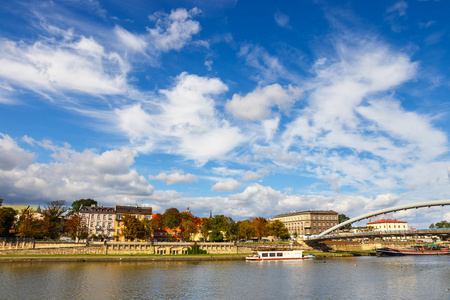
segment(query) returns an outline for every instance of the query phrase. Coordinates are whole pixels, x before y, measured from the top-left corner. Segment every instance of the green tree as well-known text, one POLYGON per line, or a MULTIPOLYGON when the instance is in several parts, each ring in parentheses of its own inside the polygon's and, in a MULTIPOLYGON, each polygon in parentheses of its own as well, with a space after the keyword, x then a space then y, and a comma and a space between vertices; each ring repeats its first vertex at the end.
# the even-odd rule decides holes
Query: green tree
POLYGON ((43 223, 42 230, 43 236, 52 239, 58 238, 60 234, 60 230, 63 225, 61 217, 66 210, 68 210, 64 207, 65 201, 63 200, 55 200, 57 201, 52 201, 48 203, 43 211, 43 223))
MULTIPOLYGON (((339 214, 338 217, 338 222, 341 223, 345 222, 346 221, 351 219, 344 214, 339 214)), ((342 228, 340 229, 351 229, 351 224, 348 224, 346 225, 342 228)))
POLYGON ((213 229, 210 234, 209 237, 209 241, 214 242, 223 242, 224 238, 222 233, 221 231, 217 229, 213 229))
POLYGON ((284 223, 279 220, 274 220, 274 221, 270 223, 267 226, 269 236, 270 235, 276 236, 277 238, 282 239, 288 239, 290 236, 289 232, 284 223))
POLYGON ((250 220, 246 220, 242 221, 238 221, 237 223, 238 233, 239 240, 241 238, 243 238, 247 240, 254 236, 255 236, 255 230, 250 220))
POLYGON ((168 227, 166 228, 174 229, 178 227, 181 223, 182 219, 179 210, 175 208, 168 208, 170 209, 166 209, 165 213, 163 215, 162 219, 162 223, 163 227, 168 227))
POLYGON ((36 218, 35 213, 29 208, 25 208, 27 209, 22 210, 19 216, 19 219, 16 226, 17 230, 17 236, 21 237, 43 238, 42 229, 43 225, 43 221, 36 218))
POLYGON ((201 229, 201 232, 204 237, 211 237, 211 231, 215 230, 221 232, 222 237, 228 240, 235 239, 237 234, 237 227, 234 220, 230 217, 222 215, 216 215, 212 218, 208 219, 204 219, 201 229), (222 232, 225 232, 225 237, 223 236, 222 232))
POLYGON ((145 239, 148 240, 150 239, 153 233, 156 228, 154 228, 154 223, 152 219, 145 218, 141 221, 143 224, 143 228, 145 233, 144 236, 145 239))
POLYGON ((81 199, 77 200, 72 203, 71 208, 68 213, 68 216, 75 215, 73 214, 78 214, 82 206, 87 206, 96 205, 99 203, 93 199, 88 198, 86 199, 81 199))
POLYGON ((68 233, 71 238, 77 242, 81 239, 86 239, 88 236, 88 230, 87 226, 84 221, 80 216, 76 215, 72 215, 66 222, 65 226, 68 233))
POLYGON ((15 216, 17 213, 14 209, 7 207, 0 207, 0 236, 4 236, 3 237, 11 235, 10 231, 12 228, 15 220, 15 216))
POLYGON ((429 228, 431 229, 444 228, 450 228, 450 222, 443 220, 443 221, 435 223, 436 224, 431 224, 429 228))

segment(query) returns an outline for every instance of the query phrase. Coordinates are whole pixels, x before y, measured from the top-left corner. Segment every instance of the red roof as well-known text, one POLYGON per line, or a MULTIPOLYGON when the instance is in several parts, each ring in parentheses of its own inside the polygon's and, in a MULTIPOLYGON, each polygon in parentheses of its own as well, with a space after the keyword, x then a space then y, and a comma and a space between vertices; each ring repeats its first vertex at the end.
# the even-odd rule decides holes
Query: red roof
POLYGON ((390 219, 385 219, 383 220, 379 220, 372 222, 366 223, 368 224, 372 224, 389 223, 407 223, 406 221, 402 221, 390 219))

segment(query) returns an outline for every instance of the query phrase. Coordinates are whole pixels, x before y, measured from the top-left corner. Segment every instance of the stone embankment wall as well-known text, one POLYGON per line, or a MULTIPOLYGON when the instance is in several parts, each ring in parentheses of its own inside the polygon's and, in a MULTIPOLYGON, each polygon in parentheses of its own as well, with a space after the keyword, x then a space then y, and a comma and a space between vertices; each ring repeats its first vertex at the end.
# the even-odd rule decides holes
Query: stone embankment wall
MULTIPOLYGON (((75 244, 76 243, 50 243, 46 244, 34 243, 34 247, 30 244, 21 244, 25 247, 11 247, 12 244, 7 247, 0 248, 0 255, 81 255, 98 254, 102 255, 111 254, 119 255, 142 254, 159 254, 163 255, 172 254, 186 254, 188 248, 194 244, 189 242, 157 242, 153 243, 135 242, 109 242, 107 243, 75 244)), ((238 247, 233 243, 197 243, 201 249, 205 250, 210 254, 234 254, 238 253, 238 247)), ((242 252, 247 253, 252 251, 242 252)))
POLYGON ((15 238, 6 238, 2 237, 1 239, 0 237, 0 252, 1 250, 20 249, 33 249, 35 244, 34 239, 14 237, 15 238))

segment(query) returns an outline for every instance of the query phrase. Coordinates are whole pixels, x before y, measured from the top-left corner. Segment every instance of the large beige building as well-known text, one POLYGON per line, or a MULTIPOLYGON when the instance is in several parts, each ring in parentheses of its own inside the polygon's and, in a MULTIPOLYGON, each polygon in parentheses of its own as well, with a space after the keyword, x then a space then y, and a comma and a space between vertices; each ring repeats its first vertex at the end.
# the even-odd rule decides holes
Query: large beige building
POLYGON ((338 224, 338 213, 334 211, 308 210, 309 211, 304 211, 287 213, 274 216, 274 220, 278 220, 284 223, 289 232, 291 236, 303 236, 316 235, 338 224))
POLYGON ((114 238, 114 222, 116 217, 114 207, 108 207, 92 205, 93 206, 81 206, 79 213, 88 228, 89 234, 100 234, 107 238, 114 238))

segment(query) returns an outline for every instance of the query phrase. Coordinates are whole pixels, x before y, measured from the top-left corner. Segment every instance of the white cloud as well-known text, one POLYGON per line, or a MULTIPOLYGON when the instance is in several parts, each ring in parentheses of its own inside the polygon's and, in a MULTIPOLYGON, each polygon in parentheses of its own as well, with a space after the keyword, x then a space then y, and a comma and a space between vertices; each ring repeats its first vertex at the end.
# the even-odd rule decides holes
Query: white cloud
POLYGON ((161 13, 156 13, 149 18, 152 20, 156 20, 156 27, 147 29, 156 49, 165 52, 171 50, 179 50, 187 44, 191 40, 192 36, 200 31, 200 26, 199 22, 190 20, 201 12, 198 8, 194 8, 188 11, 185 9, 180 8, 175 10, 172 10, 170 14, 161 13))
POLYGON ((289 17, 286 15, 280 12, 276 12, 274 16, 275 22, 276 22, 278 26, 285 28, 290 28, 289 23, 289 17))
POLYGON ((224 192, 236 190, 240 189, 241 187, 238 181, 234 179, 229 179, 222 181, 218 182, 212 186, 211 190, 214 191, 224 192))
POLYGON ((18 146, 17 142, 8 135, 0 133, 0 170, 6 171, 14 169, 24 169, 28 167, 34 160, 34 155, 18 146))
MULTIPOLYGON (((201 31, 200 22, 191 20, 202 11, 196 8, 194 8, 188 11, 182 8, 172 10, 170 14, 158 12, 150 16, 149 19, 155 22, 155 28, 146 27, 146 33, 139 34, 137 33, 132 33, 119 26, 115 26, 113 31, 119 42, 129 50, 142 53, 148 53, 152 55, 157 55, 163 52, 174 50, 178 51, 191 42, 193 36, 201 31)), ((197 44, 205 46, 205 41, 198 41, 197 44)))
POLYGON ((160 180, 165 182, 169 185, 179 183, 191 183, 198 180, 197 176, 196 176, 192 174, 183 174, 183 172, 175 172, 168 174, 164 172, 161 173, 155 176, 151 176, 151 175, 148 176, 150 180, 160 180))
POLYGON ((114 27, 114 32, 122 43, 124 45, 128 48, 134 51, 141 52, 145 52, 145 51, 147 47, 147 42, 145 41, 145 37, 135 35, 129 32, 123 28, 119 26, 114 27))
POLYGON ((46 93, 54 93, 60 91, 68 91, 86 93, 94 95, 108 95, 121 94, 127 89, 126 78, 128 67, 118 54, 111 52, 107 52, 92 38, 81 37, 69 39, 42 39, 33 44, 19 43, 7 40, 0 41, 0 78, 4 78, 10 85, 15 85, 46 93))
POLYGON ((406 11, 408 7, 408 4, 404 1, 400 1, 387 8, 385 18, 386 21, 390 24, 393 31, 398 33, 404 30, 406 27, 400 24, 402 24, 399 18, 406 18, 406 11))
POLYGON ((300 88, 289 86, 284 88, 278 84, 274 84, 262 88, 258 86, 253 92, 249 93, 243 97, 237 94, 233 95, 232 99, 227 102, 225 108, 236 118, 242 120, 250 120, 252 121, 265 119, 271 116, 272 110, 271 112, 272 107, 276 106, 280 112, 288 113, 295 101, 299 99, 301 92, 300 88))
POLYGON ((270 173, 268 169, 269 168, 260 168, 262 169, 258 169, 255 173, 255 171, 249 171, 245 172, 241 179, 241 180, 246 181, 252 181, 260 179, 266 176, 270 173))
POLYGON ((247 64, 257 70, 251 73, 252 79, 256 80, 261 84, 273 83, 277 82, 281 79, 285 79, 289 80, 293 82, 297 82, 298 80, 297 76, 293 74, 283 66, 278 57, 274 56, 269 53, 263 48, 259 46, 250 44, 245 44, 241 46, 239 51, 237 55, 244 58, 247 64))
POLYGON ((405 16, 406 14, 406 9, 408 8, 408 4, 404 1, 400 1, 387 8, 387 12, 390 13, 398 13, 399 16, 405 16))
MULTIPOLYGON (((9 137, 4 136, 0 143, 4 146, 6 141, 7 145, 4 149, 14 150, 14 159, 21 159, 20 163, 11 164, 0 169, 0 188, 4 198, 12 202, 33 203, 45 202, 60 199, 70 202, 77 199, 90 197, 107 205, 120 204, 134 204, 143 201, 153 193, 153 187, 131 167, 134 163, 136 152, 127 148, 107 151, 99 154, 92 150, 86 150, 78 152, 67 147, 53 146, 54 151, 51 156, 53 160, 48 163, 40 163, 32 162, 33 154, 27 152, 11 141, 9 137)), ((8 151, 1 150, 2 154, 8 154, 8 151)), ((38 141, 33 144, 40 147, 38 141)))
POLYGON ((219 79, 202 77, 183 73, 178 76, 176 85, 171 89, 160 91, 162 97, 156 100, 157 107, 151 107, 147 110, 145 106, 137 105, 122 109, 116 109, 115 113, 118 118, 118 127, 129 136, 132 142, 136 145, 137 149, 144 152, 156 149, 161 149, 195 160, 201 165, 212 159, 220 159, 246 140, 238 128, 232 126, 225 120, 221 120, 217 114, 212 96, 222 93, 228 89, 219 79))

